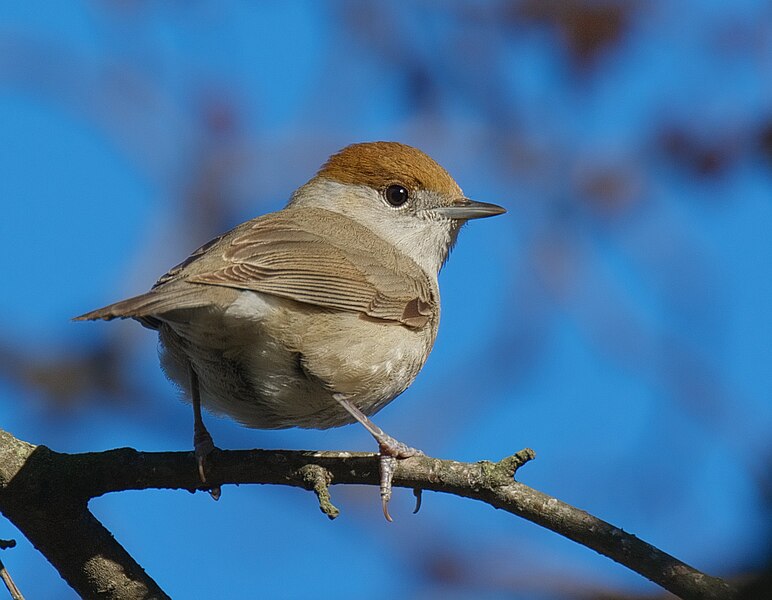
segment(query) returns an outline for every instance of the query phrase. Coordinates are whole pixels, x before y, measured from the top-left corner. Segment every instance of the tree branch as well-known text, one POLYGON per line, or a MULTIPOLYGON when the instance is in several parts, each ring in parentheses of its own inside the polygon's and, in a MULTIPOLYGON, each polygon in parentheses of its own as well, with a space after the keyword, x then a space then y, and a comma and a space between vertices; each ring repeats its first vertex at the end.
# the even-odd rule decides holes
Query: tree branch
MULTIPOLYGON (((166 598, 165 594, 86 508, 89 499, 111 492, 156 488, 193 490, 201 488, 191 452, 146 453, 126 448, 97 453, 61 454, 42 446, 32 446, 0 430, 0 509, 34 544, 78 593, 85 597, 114 598, 166 598)), ((399 460, 393 482, 395 486, 449 493, 481 501, 524 518, 597 551, 644 576, 683 599, 716 600, 735 597, 736 593, 723 581, 700 572, 621 529, 512 479, 518 467, 535 457, 532 450, 524 450, 498 462, 463 463, 422 456, 399 460)), ((367 453, 295 451, 214 451, 208 459, 207 472, 212 484, 274 484, 295 486, 315 491, 324 514, 333 519, 338 512, 329 499, 329 484, 379 484, 378 455, 367 453)))
POLYGON ((82 488, 83 472, 80 477, 72 477, 72 469, 77 467, 77 456, 55 453, 44 446, 35 446, 19 440, 0 429, 0 510, 51 563, 65 580, 81 597, 118 599, 169 598, 113 537, 111 533, 86 508, 90 495, 82 488))

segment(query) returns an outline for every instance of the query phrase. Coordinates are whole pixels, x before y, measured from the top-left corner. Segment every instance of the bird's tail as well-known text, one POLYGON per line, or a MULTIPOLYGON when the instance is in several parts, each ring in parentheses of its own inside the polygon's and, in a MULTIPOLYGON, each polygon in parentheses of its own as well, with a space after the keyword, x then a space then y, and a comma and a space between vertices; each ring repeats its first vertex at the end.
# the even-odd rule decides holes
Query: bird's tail
POLYGON ((175 310, 194 308, 208 304, 196 286, 186 285, 184 286, 170 286, 166 288, 155 289, 143 294, 88 312, 72 319, 76 321, 99 320, 111 320, 117 318, 132 318, 141 320, 146 318, 163 314, 175 310))

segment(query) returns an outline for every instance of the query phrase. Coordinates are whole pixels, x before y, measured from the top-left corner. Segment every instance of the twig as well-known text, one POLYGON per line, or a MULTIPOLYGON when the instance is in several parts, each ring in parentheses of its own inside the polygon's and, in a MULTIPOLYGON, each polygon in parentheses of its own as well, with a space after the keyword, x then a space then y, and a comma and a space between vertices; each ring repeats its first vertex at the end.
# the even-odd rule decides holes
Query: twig
POLYGON ((23 596, 11 577, 10 574, 5 567, 1 559, 0 562, 0 577, 3 581, 11 596, 12 600, 24 600, 23 596))
POLYGON ((317 465, 309 464, 301 468, 299 473, 305 482, 307 489, 314 491, 318 499, 320 510, 332 520, 336 518, 340 513, 339 509, 332 504, 329 488, 332 479, 330 473, 317 465))
MULTIPOLYGON (((0 579, 2 579, 11 596, 12 600, 24 600, 23 596, 13 580, 10 574, 5 567, 4 563, 0 559, 0 579)), ((12 548, 16 546, 15 540, 0 540, 0 550, 12 548)))

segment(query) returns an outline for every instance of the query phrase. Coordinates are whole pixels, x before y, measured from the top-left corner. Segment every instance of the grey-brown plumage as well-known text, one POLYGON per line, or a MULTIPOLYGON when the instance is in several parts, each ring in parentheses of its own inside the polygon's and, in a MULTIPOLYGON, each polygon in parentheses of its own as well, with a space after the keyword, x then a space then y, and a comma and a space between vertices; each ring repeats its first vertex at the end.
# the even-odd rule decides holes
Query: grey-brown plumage
POLYGON ((290 208, 246 222, 193 253, 190 258, 161 277, 149 292, 82 315, 77 320, 133 318, 159 331, 162 344, 162 363, 169 376, 187 391, 186 365, 190 361, 200 380, 204 406, 230 414, 247 426, 262 428, 301 427, 327 428, 354 421, 330 396, 335 392, 358 394, 357 406, 370 415, 411 383, 422 363, 416 355, 403 366, 393 365, 393 349, 382 348, 382 340, 410 339, 409 346, 427 354, 437 330, 438 291, 435 284, 419 266, 359 224, 327 209, 290 208), (277 360, 256 360, 267 339, 272 339, 271 352, 288 360, 292 367, 275 369, 277 360), (383 366, 386 379, 399 373, 401 382, 378 382, 372 367, 383 366), (254 304, 251 318, 232 308, 241 299, 241 304, 254 304), (280 327, 266 322, 277 310, 286 313, 280 327), (337 349, 337 357, 314 347, 321 336, 326 346, 337 349), (361 348, 354 357, 345 357, 348 348, 373 344, 372 350, 361 348), (274 369, 268 372, 257 372, 252 368, 256 362, 274 369), (285 396, 303 393, 296 403, 285 396), (323 354, 324 367, 313 360, 323 354), (286 307, 275 297, 291 301, 286 307))

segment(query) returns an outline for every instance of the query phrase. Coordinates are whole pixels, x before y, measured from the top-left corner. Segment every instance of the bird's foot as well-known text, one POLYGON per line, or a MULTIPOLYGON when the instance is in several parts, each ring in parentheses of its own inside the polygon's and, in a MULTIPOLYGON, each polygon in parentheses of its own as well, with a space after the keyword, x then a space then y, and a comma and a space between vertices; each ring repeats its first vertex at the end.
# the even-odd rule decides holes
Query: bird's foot
MULTIPOLYGON (((197 428, 194 432, 194 455, 196 462, 200 481, 204 484, 207 484, 206 471, 206 459, 216 447, 210 434, 205 428, 197 428)), ((214 500, 218 500, 221 495, 221 488, 218 484, 208 488, 209 493, 214 500)))
MULTIPOLYGON (((380 475, 380 491, 384 516, 389 522, 393 521, 388 510, 388 505, 392 495, 392 482, 397 460, 422 455, 421 451, 408 446, 387 434, 367 417, 350 399, 343 394, 334 394, 333 398, 355 419, 365 427, 378 443, 380 455, 379 459, 380 475)), ((420 508, 421 500, 420 490, 415 490, 416 502, 414 513, 420 508)))

